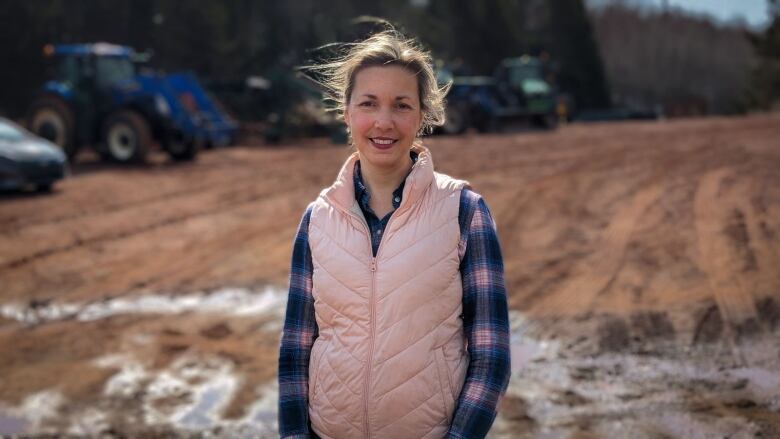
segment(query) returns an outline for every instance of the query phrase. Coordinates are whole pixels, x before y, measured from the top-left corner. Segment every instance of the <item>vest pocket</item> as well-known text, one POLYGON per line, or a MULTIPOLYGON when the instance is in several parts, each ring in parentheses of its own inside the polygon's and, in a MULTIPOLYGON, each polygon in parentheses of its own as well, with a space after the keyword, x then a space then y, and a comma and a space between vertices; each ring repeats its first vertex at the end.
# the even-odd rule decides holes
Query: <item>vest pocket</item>
POLYGON ((326 350, 322 343, 316 343, 312 348, 309 367, 309 397, 310 403, 314 400, 317 394, 318 381, 322 357, 326 350))
POLYGON ((454 411, 454 400, 450 372, 444 356, 442 347, 439 347, 434 350, 434 358, 439 380, 440 393, 443 399, 446 418, 450 419, 454 411))

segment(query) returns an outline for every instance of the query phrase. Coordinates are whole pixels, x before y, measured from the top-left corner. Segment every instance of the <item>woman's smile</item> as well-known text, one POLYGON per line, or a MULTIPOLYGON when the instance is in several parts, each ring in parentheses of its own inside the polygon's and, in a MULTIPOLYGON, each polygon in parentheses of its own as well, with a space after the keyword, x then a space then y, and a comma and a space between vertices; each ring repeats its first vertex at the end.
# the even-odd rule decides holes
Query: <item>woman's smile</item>
POLYGON ((371 143, 372 141, 373 146, 379 149, 383 150, 391 148, 397 141, 397 139, 394 139, 382 137, 377 137, 373 138, 370 138, 371 143))

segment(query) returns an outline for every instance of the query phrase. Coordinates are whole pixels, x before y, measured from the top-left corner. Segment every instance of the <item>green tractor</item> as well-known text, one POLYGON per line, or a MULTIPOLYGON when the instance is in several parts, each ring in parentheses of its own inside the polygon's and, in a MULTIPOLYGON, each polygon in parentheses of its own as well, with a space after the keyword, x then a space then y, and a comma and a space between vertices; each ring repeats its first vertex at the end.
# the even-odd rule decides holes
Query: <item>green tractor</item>
POLYGON ((472 126, 481 132, 500 131, 504 125, 520 120, 529 121, 532 125, 547 129, 556 128, 561 112, 559 95, 545 78, 545 70, 542 61, 537 57, 524 56, 503 60, 496 69, 493 76, 454 76, 439 78, 443 81, 452 80, 452 86, 447 96, 447 120, 441 131, 448 134, 460 134, 472 126))

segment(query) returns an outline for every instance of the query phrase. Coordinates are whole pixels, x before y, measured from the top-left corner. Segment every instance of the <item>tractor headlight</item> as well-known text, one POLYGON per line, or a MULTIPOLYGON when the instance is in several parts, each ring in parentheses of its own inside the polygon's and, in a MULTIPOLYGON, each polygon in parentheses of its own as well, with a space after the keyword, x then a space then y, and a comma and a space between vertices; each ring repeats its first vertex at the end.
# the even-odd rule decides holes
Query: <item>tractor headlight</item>
POLYGON ((170 115, 171 110, 169 105, 166 99, 161 95, 157 94, 155 97, 155 106, 158 113, 164 116, 170 115))

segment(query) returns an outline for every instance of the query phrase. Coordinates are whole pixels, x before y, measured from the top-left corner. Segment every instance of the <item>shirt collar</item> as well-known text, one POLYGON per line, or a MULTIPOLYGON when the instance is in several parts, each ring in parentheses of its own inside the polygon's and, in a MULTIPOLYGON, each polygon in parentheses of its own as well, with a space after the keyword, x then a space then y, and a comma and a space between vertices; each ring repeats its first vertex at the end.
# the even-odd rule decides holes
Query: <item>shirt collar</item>
MULTIPOLYGON (((370 210, 369 204, 370 198, 370 194, 362 179, 360 162, 358 159, 355 163, 353 177, 355 198, 364 210, 370 210)), ((402 200, 406 179, 405 177, 394 191, 392 204, 394 209, 398 208, 402 200)), ((410 156, 414 164, 417 162, 418 152, 411 150, 410 156)))
MULTIPOLYGON (((355 196, 354 177, 355 163, 359 158, 358 152, 353 152, 346 160, 339 170, 338 175, 332 185, 323 189, 319 196, 327 203, 356 217, 361 216, 361 210, 355 196)), ((435 179, 434 164, 429 150, 420 144, 416 144, 410 149, 418 153, 418 158, 406 180, 403 192, 403 201, 398 210, 404 210, 409 206, 415 205, 435 179)))

